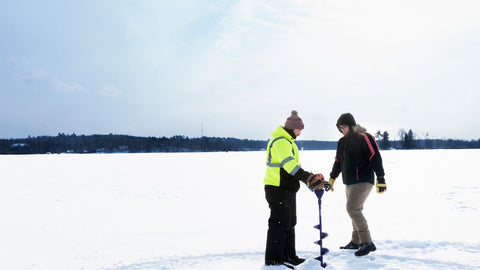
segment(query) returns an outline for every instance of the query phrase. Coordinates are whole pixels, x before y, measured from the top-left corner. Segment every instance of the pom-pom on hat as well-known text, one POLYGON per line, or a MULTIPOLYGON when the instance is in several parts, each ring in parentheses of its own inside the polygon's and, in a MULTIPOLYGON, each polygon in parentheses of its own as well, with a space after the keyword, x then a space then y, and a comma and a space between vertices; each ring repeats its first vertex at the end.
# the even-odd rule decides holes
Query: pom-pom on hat
POLYGON ((294 129, 300 129, 300 130, 304 129, 304 124, 302 120, 298 115, 298 113, 296 110, 292 110, 291 114, 287 119, 284 126, 285 128, 293 130, 294 129))
POLYGON ((352 114, 350 113, 345 113, 341 115, 337 121, 337 125, 336 123, 337 128, 341 126, 341 125, 345 125, 350 127, 350 128, 357 125, 355 120, 352 114))

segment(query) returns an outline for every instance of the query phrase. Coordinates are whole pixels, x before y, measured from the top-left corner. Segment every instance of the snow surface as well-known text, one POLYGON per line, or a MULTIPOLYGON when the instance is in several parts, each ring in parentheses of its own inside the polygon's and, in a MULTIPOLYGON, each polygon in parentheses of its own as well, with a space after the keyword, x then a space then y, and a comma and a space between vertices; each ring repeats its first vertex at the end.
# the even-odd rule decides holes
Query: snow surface
MULTIPOLYGON (((269 210, 264 198, 263 177, 265 169, 265 152, 231 152, 223 153, 94 154, 32 155, 0 156, 0 269, 43 269, 47 270, 86 269, 142 270, 147 269, 243 269, 287 269, 282 266, 267 267, 263 265, 264 250, 269 210)), ((386 194, 371 193, 364 210, 378 251, 357 259, 352 252, 337 248, 350 240, 351 226, 345 208, 344 186, 339 179, 335 185, 335 191, 326 193, 323 199, 323 227, 330 235, 323 244, 332 251, 324 257, 329 269, 480 269, 480 175, 477 170, 480 157, 480 150, 382 151, 388 189, 386 194)), ((318 246, 312 243, 318 239, 318 231, 312 227, 318 223, 317 198, 303 185, 298 195, 297 253, 309 260, 296 269, 321 269, 318 262, 311 258, 318 256, 318 246)), ((320 172, 327 176, 332 166, 335 151, 300 151, 300 159, 305 169, 320 172)))

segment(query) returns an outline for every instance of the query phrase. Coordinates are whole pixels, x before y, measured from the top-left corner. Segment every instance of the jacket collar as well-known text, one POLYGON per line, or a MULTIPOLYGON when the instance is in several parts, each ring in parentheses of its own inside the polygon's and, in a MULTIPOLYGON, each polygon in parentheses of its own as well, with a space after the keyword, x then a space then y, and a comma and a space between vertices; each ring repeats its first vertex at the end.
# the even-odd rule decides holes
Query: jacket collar
POLYGON ((276 130, 271 133, 271 136, 274 137, 284 137, 291 141, 295 140, 294 139, 291 134, 288 133, 283 127, 284 126, 279 126, 276 130))

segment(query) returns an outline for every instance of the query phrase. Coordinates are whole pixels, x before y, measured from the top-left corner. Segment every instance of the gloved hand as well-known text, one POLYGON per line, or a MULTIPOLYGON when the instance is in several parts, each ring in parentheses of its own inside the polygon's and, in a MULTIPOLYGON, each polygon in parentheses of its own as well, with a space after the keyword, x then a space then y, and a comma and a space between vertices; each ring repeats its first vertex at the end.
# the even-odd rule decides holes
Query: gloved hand
POLYGON ((310 174, 307 178, 306 184, 307 182, 307 187, 312 190, 315 190, 324 188, 324 178, 322 174, 318 174, 314 175, 315 174, 310 174))
POLYGON ((384 177, 379 177, 377 178, 376 187, 376 192, 382 194, 380 193, 384 193, 387 189, 387 185, 386 185, 384 177))
POLYGON ((331 190, 333 193, 334 189, 333 187, 335 180, 334 178, 330 178, 329 181, 330 182, 325 182, 324 184, 325 188, 325 191, 327 191, 331 190))

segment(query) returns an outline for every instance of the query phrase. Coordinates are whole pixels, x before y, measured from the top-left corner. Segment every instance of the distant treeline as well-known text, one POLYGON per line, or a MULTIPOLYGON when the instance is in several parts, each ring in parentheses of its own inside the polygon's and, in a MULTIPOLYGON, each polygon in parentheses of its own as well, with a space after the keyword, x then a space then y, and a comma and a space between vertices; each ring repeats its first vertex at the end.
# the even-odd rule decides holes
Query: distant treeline
POLYGON ((386 131, 383 132, 379 131, 374 135, 381 149, 461 149, 480 148, 480 139, 468 141, 464 140, 452 139, 430 139, 428 133, 423 136, 423 139, 419 139, 417 135, 410 129, 408 132, 404 129, 400 129, 398 133, 400 139, 397 141, 390 141, 390 134, 386 131))
MULTIPOLYGON (((191 138, 183 136, 163 137, 140 137, 124 135, 80 135, 59 133, 57 136, 42 136, 17 139, 0 139, 0 154, 36 154, 59 153, 137 153, 160 152, 207 152, 230 151, 252 151, 265 150, 269 140, 254 140, 244 139, 211 137, 191 138)), ((377 140, 381 149, 449 149, 480 148, 480 140, 472 141, 445 139, 407 139, 403 138, 398 141, 389 141, 387 136, 377 136, 377 140)), ((300 149, 307 150, 331 150, 336 149, 337 141, 298 140, 297 144, 300 149)))
POLYGON ((183 136, 174 136, 169 138, 163 137, 142 137, 123 135, 116 135, 112 134, 106 135, 67 135, 60 133, 56 137, 50 136, 30 137, 22 139, 6 139, 0 140, 0 154, 35 154, 58 153, 136 153, 159 152, 205 152, 228 151, 251 151, 265 148, 266 141, 256 140, 244 140, 233 138, 221 138, 213 137, 191 138, 183 136))

